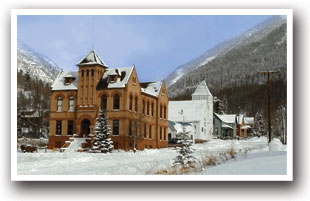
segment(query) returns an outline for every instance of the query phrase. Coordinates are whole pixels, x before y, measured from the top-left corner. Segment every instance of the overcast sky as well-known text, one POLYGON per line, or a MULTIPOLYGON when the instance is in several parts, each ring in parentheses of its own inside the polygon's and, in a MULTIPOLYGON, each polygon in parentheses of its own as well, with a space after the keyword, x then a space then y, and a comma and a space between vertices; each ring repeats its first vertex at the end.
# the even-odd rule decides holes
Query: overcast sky
POLYGON ((117 67, 128 66, 135 64, 140 81, 152 81, 159 80, 164 78, 177 67, 199 56, 207 50, 224 41, 239 35, 268 18, 269 16, 189 16, 75 16, 18 16, 18 38, 36 51, 41 53, 47 56, 65 70, 77 70, 76 64, 90 51, 93 45, 96 52, 109 67, 117 67))

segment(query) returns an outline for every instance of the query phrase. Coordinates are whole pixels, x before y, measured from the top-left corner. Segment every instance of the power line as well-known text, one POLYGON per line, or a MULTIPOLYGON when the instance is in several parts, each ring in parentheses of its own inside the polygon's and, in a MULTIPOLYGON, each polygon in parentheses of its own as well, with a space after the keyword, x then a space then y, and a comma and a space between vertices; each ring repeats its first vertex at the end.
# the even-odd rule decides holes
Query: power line
POLYGON ((263 75, 267 75, 267 93, 268 109, 268 139, 269 137, 268 142, 268 146, 271 141, 271 131, 272 133, 271 124, 271 90, 270 86, 271 86, 270 80, 270 76, 273 74, 279 73, 281 71, 277 70, 272 70, 268 71, 259 71, 258 73, 263 75))

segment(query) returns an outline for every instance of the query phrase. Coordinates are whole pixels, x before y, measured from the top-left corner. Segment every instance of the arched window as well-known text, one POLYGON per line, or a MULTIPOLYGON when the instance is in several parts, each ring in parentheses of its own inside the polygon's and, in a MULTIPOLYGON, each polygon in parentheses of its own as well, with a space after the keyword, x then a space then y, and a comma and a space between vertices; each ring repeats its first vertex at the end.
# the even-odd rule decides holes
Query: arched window
POLYGON ((91 69, 91 76, 94 76, 94 69, 91 69))
POLYGON ((114 105, 113 109, 120 109, 120 96, 117 94, 115 94, 114 97, 114 105))
POLYGON ((84 70, 82 70, 81 72, 82 78, 84 75, 84 70))
POLYGON ((71 111, 71 112, 75 110, 75 97, 74 96, 70 96, 69 101, 69 111, 71 111))
POLYGON ((106 96, 105 94, 101 96, 101 110, 106 110, 107 108, 107 94, 106 96))
POLYGON ((136 95, 135 100, 135 111, 138 112, 138 97, 136 95))
POLYGON ((132 103, 133 105, 132 100, 133 99, 132 95, 130 95, 129 100, 129 110, 132 110, 132 105, 133 107, 132 103))
POLYGON ((162 118, 162 105, 160 105, 160 118, 162 118))
POLYGON ((89 70, 85 71, 88 73, 85 75, 89 76, 89 70))
POLYGON ((63 111, 63 98, 61 95, 59 98, 58 96, 57 103, 57 111, 63 111))

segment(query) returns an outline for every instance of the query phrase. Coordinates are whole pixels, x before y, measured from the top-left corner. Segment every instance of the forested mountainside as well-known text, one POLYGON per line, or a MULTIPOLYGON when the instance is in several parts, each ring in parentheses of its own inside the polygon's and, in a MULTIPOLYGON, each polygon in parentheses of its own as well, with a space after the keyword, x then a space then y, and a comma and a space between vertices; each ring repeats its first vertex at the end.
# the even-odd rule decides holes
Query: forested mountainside
POLYGON ((286 17, 282 16, 274 16, 269 18, 263 22, 257 25, 241 35, 221 43, 203 53, 202 55, 176 68, 176 70, 169 74, 165 80, 168 87, 172 85, 177 81, 184 75, 206 64, 216 58, 225 55, 229 51, 239 46, 243 46, 260 40, 266 36, 276 28, 277 28, 281 25, 286 22, 286 17))

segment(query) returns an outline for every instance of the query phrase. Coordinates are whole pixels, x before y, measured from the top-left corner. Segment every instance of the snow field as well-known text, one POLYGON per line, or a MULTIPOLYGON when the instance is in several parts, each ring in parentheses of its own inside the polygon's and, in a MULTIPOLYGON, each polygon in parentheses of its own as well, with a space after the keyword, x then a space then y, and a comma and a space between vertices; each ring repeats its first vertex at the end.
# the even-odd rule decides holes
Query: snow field
MULTIPOLYGON (((18 164, 17 168, 18 174, 23 175, 108 175, 137 175, 154 174, 158 171, 171 168, 173 161, 177 154, 176 148, 166 148, 164 149, 148 149, 141 151, 135 153, 115 150, 111 153, 107 154, 97 153, 85 153, 75 152, 71 150, 63 153, 48 151, 48 153, 41 152, 37 153, 17 153, 17 160, 18 164)), ((253 138, 246 140, 225 140, 215 139, 203 144, 196 144, 191 147, 194 149, 194 155, 199 161, 204 157, 212 156, 217 157, 217 164, 228 163, 232 163, 242 161, 249 161, 255 163, 256 157, 250 157, 264 152, 266 156, 275 152, 280 153, 277 151, 269 151, 266 136, 259 138, 253 138), (236 152, 236 158, 230 161, 228 151, 232 149, 236 152)), ((272 149, 277 149, 285 152, 286 146, 280 145, 281 141, 273 140, 274 145, 271 145, 272 149)), ((196 169, 203 173, 206 169, 196 169)), ((208 167, 207 170, 220 166, 208 167)), ((287 156, 283 153, 281 158, 285 155, 285 161, 287 156)), ((273 160, 273 157, 269 157, 269 160, 273 160)), ((279 164, 284 164, 283 161, 279 164)), ((198 172, 193 173, 198 175, 198 172)), ((277 156, 273 154, 272 156, 277 156)), ((204 173, 209 174, 209 172, 204 173)))

